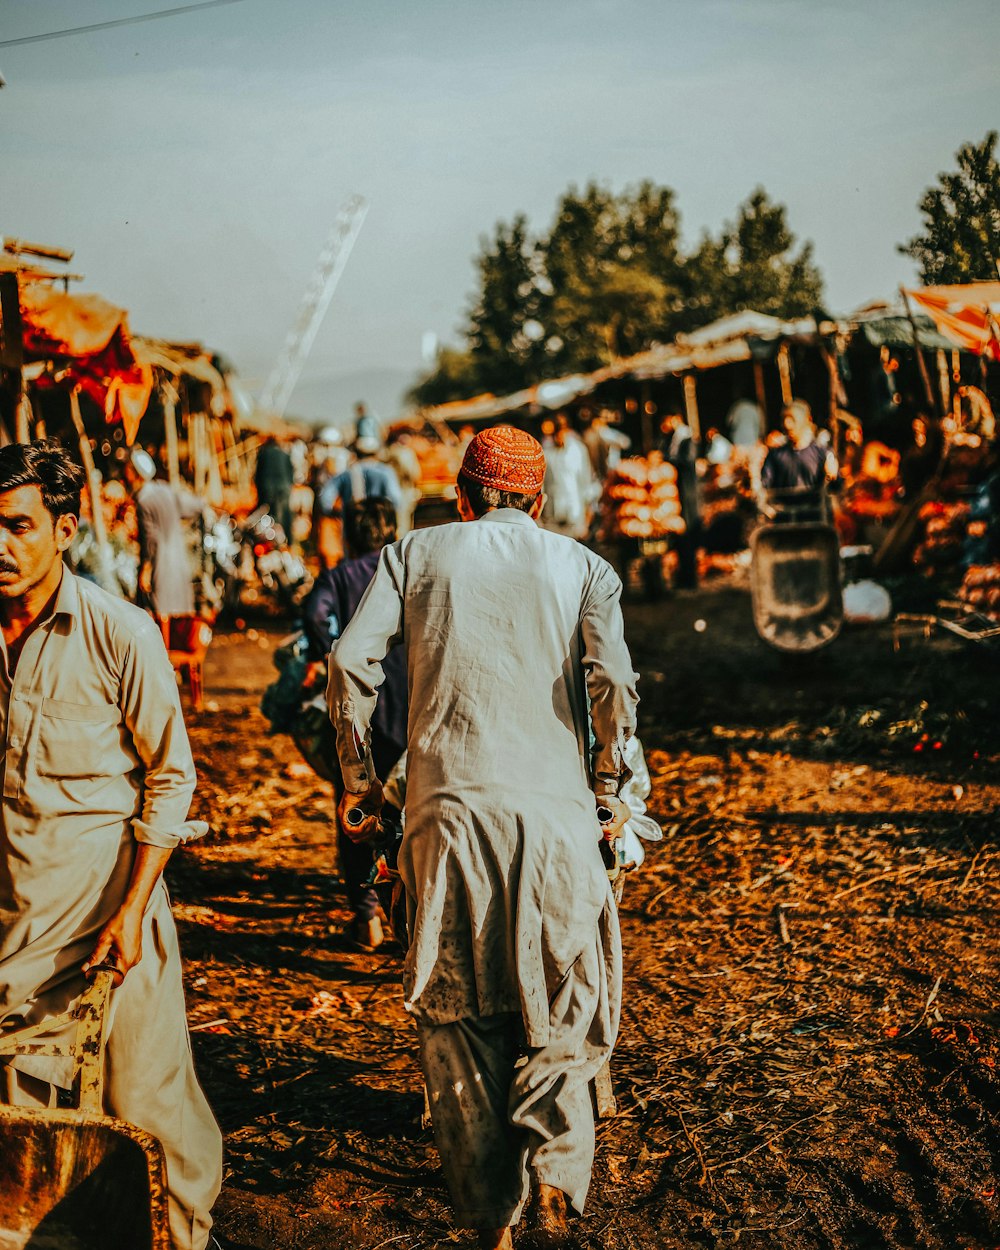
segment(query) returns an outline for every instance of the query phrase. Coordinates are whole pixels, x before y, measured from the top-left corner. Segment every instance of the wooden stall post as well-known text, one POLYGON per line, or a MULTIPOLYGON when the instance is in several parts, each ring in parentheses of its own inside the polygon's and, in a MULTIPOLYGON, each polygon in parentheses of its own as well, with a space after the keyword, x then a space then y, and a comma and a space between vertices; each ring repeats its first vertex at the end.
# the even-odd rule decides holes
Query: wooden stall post
POLYGON ((914 347, 927 402, 932 411, 936 409, 940 416, 944 417, 944 409, 940 404, 936 403, 926 362, 924 358, 920 342, 918 329, 905 288, 900 286, 900 292, 912 333, 914 347))
POLYGON ((17 399, 15 415, 15 441, 19 443, 28 443, 31 439, 31 424, 33 413, 30 399, 22 382, 22 388, 17 399))
POLYGON ((71 418, 78 437, 81 458, 85 472, 87 492, 90 501, 93 533, 98 552, 99 572, 102 587, 113 593, 119 593, 112 569, 112 554, 106 526, 99 486, 100 476, 94 463, 92 451, 82 418, 79 400, 79 388, 74 386, 69 393, 71 418))
POLYGON ((943 409, 947 410, 950 404, 950 390, 951 378, 946 352, 942 349, 938 349, 936 355, 939 387, 943 409))
POLYGON ((165 378, 161 381, 160 391, 164 414, 165 442, 168 476, 171 487, 178 489, 181 483, 180 475, 176 415, 176 405, 179 397, 176 389, 170 381, 165 378))
POLYGON ((783 405, 787 406, 793 402, 793 392, 791 378, 791 370, 788 344, 782 341, 777 354, 777 360, 783 405))
POLYGON ((762 362, 754 357, 752 364, 755 392, 760 415, 760 423, 759 436, 761 440, 765 439, 768 432, 768 414, 766 388, 762 362))
POLYGON ((689 373, 683 377, 683 390, 687 423, 692 433, 692 437, 695 443, 699 443, 701 439, 700 419, 697 402, 696 389, 696 379, 694 374, 689 373))

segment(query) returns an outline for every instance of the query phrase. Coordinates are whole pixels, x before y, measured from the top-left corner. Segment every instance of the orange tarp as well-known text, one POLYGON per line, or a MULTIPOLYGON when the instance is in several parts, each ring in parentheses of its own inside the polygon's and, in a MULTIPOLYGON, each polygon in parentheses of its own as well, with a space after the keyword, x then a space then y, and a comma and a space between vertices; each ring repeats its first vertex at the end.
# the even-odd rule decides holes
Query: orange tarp
POLYGON ((25 358, 29 360, 59 359, 82 390, 101 406, 108 422, 122 421, 128 442, 132 444, 152 391, 153 381, 151 368, 137 360, 131 346, 126 312, 97 295, 73 295, 52 289, 49 285, 30 281, 20 283, 19 296, 23 328, 25 358))
POLYGON ((931 316, 940 331, 959 346, 980 353, 987 352, 1000 360, 1000 282, 982 282, 967 284, 931 286, 907 291, 908 296, 931 316))

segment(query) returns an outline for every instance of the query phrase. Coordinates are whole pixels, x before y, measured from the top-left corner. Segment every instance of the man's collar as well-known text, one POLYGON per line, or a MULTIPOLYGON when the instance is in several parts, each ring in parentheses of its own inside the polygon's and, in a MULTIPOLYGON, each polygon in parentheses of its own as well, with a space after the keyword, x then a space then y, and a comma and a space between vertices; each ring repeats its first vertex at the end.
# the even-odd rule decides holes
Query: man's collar
POLYGON ((526 513, 516 508, 501 508, 488 511, 476 519, 479 522, 487 522, 507 524, 528 524, 533 525, 537 523, 526 513))
POLYGON ((73 619, 78 615, 79 603, 79 590, 76 577, 64 564, 63 571, 53 610, 53 616, 65 615, 73 619))

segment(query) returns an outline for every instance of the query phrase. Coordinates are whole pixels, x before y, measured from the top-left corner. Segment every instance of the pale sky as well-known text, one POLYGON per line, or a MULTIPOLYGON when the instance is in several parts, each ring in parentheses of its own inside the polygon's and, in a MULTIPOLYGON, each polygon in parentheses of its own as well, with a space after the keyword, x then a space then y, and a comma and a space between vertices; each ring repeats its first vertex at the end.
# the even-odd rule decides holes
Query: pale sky
MULTIPOLYGON (((758 183, 787 206, 795 235, 813 240, 831 310, 842 312, 893 291, 915 271, 894 249, 918 229, 917 200, 962 144, 1000 125, 1000 4, 993 0, 416 0, 247 0, 220 8, 0 51, 0 233, 73 247, 87 287, 128 308, 136 332, 205 343, 229 356, 249 382, 261 382, 277 355, 338 207, 352 191, 366 195, 371 209, 289 409, 310 417, 345 418, 352 398, 374 398, 381 416, 392 416, 393 399, 419 371, 424 333, 454 344, 475 282, 472 261, 480 236, 521 210, 544 230, 565 187, 596 178, 617 189, 646 177, 675 188, 686 239, 719 227, 758 183)), ((182 0, 0 0, 0 41, 152 11, 182 0)))

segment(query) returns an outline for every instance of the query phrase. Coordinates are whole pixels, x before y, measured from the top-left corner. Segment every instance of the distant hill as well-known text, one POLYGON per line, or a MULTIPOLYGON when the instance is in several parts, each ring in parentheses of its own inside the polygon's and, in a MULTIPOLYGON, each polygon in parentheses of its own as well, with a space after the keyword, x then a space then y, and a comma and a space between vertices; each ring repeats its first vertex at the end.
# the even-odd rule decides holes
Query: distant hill
POLYGON ((403 411, 403 397, 416 379, 417 371, 398 367, 356 371, 324 377, 304 379, 296 386, 287 409, 288 416, 317 424, 352 425, 354 405, 362 400, 369 411, 385 425, 394 420, 403 411))

